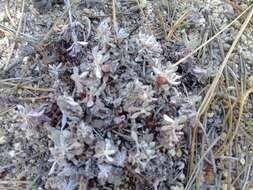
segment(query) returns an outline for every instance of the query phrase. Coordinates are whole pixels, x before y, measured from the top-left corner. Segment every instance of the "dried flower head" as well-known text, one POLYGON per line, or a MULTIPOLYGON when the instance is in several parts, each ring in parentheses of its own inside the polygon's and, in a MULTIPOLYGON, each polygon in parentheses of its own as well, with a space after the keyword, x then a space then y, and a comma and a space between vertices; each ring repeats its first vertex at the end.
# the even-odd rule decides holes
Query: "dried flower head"
POLYGON ((150 57, 159 57, 162 52, 162 49, 160 43, 156 41, 156 39, 154 35, 147 34, 140 32, 137 39, 136 38, 137 46, 138 44, 140 50, 139 51, 140 55, 141 54, 145 53, 144 54, 149 56, 150 57))
POLYGON ((166 85, 179 85, 180 83, 179 79, 182 77, 176 74, 177 68, 178 67, 172 64, 166 64, 166 66, 165 66, 158 62, 156 62, 155 66, 152 67, 154 72, 154 78, 156 82, 159 86, 166 85))

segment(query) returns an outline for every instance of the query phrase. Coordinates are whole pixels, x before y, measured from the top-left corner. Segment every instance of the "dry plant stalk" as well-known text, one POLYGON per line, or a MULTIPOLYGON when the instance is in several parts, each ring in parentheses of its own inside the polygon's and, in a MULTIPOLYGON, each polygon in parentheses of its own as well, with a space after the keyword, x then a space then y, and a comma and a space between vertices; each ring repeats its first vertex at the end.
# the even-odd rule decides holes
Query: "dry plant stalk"
POLYGON ((22 0, 21 16, 19 22, 17 30, 15 35, 15 39, 14 43, 11 48, 10 53, 4 66, 4 70, 6 70, 7 69, 9 64, 14 50, 17 42, 17 38, 18 39, 21 28, 21 27, 23 20, 24 15, 25 3, 26 5, 25 0, 22 0))
POLYGON ((116 8, 115 1, 117 0, 112 0, 112 11, 113 23, 114 31, 117 32, 118 32, 117 20, 116 15, 116 8))
POLYGON ((15 27, 15 22, 12 17, 10 13, 10 0, 7 0, 5 3, 5 13, 8 18, 9 19, 12 26, 15 27))
POLYGON ((189 11, 187 11, 182 14, 184 15, 181 15, 179 19, 178 18, 172 27, 171 27, 166 37, 166 40, 169 41, 175 31, 185 19, 191 15, 191 12, 189 11))
MULTIPOLYGON (((189 165, 188 174, 192 173, 193 162, 195 149, 195 143, 197 128, 196 123, 205 112, 210 104, 214 95, 214 93, 224 69, 227 64, 231 54, 233 54, 232 53, 242 34, 248 25, 250 20, 251 19, 253 14, 253 10, 252 5, 247 9, 252 8, 246 19, 243 24, 234 41, 226 56, 219 69, 218 73, 214 79, 203 101, 198 110, 195 123, 195 127, 192 130, 192 139, 190 152, 189 165)), ((219 32, 210 39, 213 39, 218 36, 217 34, 221 33, 222 30, 219 32)), ((205 44, 209 43, 210 41, 209 39, 205 44)), ((238 18, 243 14, 246 12, 243 12, 238 18)), ((198 48, 193 51, 194 52, 200 48, 198 48)), ((183 60, 187 57, 188 59, 188 56, 187 56, 181 60, 183 60)), ((225 28, 230 25, 233 21, 230 24, 225 27, 225 28)), ((175 64, 181 63, 180 61, 175 64)), ((204 47, 202 44, 200 47, 204 47)), ((193 53, 189 54, 192 55, 193 53)))
POLYGON ((224 69, 227 64, 230 57, 234 49, 241 37, 244 31, 248 25, 251 18, 252 18, 253 14, 253 7, 250 12, 242 26, 235 39, 224 60, 219 69, 218 73, 214 79, 200 107, 198 111, 198 118, 200 118, 202 114, 206 111, 214 95, 214 92, 221 77, 224 69))
POLYGON ((249 89, 245 92, 246 93, 242 95, 240 99, 241 99, 240 103, 239 116, 237 120, 236 125, 234 129, 229 131, 229 132, 226 139, 217 152, 218 156, 219 155, 225 151, 232 143, 237 134, 237 132, 240 126, 240 123, 243 112, 244 106, 246 101, 249 96, 249 95, 253 93, 253 87, 249 89))
POLYGON ((39 88, 28 86, 26 86, 22 85, 9 82, 2 82, 2 84, 12 86, 17 88, 21 88, 23 89, 35 91, 46 92, 52 92, 55 90, 53 89, 43 88, 39 88))
POLYGON ((201 49, 208 44, 218 36, 231 26, 249 10, 253 7, 253 4, 252 4, 237 17, 231 22, 223 28, 217 33, 204 43, 190 53, 183 58, 176 62, 175 65, 178 65, 182 63, 192 56, 201 49))

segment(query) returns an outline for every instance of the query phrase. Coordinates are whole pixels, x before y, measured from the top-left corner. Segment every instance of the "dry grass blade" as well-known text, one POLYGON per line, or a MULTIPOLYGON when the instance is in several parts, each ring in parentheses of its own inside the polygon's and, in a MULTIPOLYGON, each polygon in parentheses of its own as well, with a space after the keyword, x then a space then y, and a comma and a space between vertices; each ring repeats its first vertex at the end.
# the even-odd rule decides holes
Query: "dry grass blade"
MULTIPOLYGON (((17 40, 24 41, 31 43, 35 43, 39 40, 31 36, 20 32, 19 35, 18 37, 17 35, 17 40)), ((17 32, 17 31, 4 25, 1 22, 0 24, 0 31, 3 31, 1 32, 8 34, 6 35, 10 35, 15 36, 17 32)))
POLYGON ((55 89, 43 88, 39 88, 27 86, 16 84, 9 82, 0 82, 4 85, 13 86, 13 87, 20 88, 28 90, 36 91, 45 92, 53 92, 54 90, 55 89))
POLYGON ((217 33, 212 37, 204 43, 190 53, 186 56, 175 63, 175 65, 178 65, 185 61, 190 57, 200 50, 201 49, 208 44, 218 36, 232 25, 241 17, 249 10, 253 7, 253 4, 251 5, 245 10, 236 18, 230 23, 223 28, 217 33))
POLYGON ((47 99, 50 99, 52 97, 48 96, 38 96, 34 97, 20 97, 19 100, 24 101, 28 101, 32 102, 39 101, 43 101, 47 99))
POLYGON ((250 188, 248 184, 250 182, 248 180, 250 179, 250 175, 252 170, 251 170, 253 162, 252 156, 250 154, 248 157, 248 162, 247 166, 248 164, 246 174, 244 178, 244 182, 243 185, 242 190, 245 190, 250 188))
POLYGON ((240 102, 239 116, 237 120, 237 122, 234 130, 231 130, 231 134, 232 132, 231 136, 229 132, 227 139, 228 139, 228 141, 224 141, 223 145, 220 148, 217 152, 219 152, 216 154, 220 154, 224 152, 228 146, 232 143, 234 139, 237 134, 238 128, 239 130, 241 118, 243 114, 243 109, 246 101, 250 94, 253 93, 253 88, 250 88, 250 89, 246 91, 244 95, 242 97, 241 104, 240 102))
POLYGON ((6 114, 10 111, 16 107, 15 105, 10 107, 6 109, 5 109, 0 112, 0 116, 2 116, 6 114))
POLYGON ((217 74, 212 83, 203 101, 202 102, 198 111, 198 117, 200 117, 205 111, 208 107, 211 102, 212 98, 213 98, 214 92, 216 88, 222 74, 224 69, 227 64, 230 57, 234 49, 241 37, 241 36, 249 23, 250 19, 252 18, 253 12, 253 7, 250 12, 242 26, 240 30, 235 38, 235 39, 224 60, 219 69, 217 74))
POLYGON ((191 15, 191 12, 189 11, 184 12, 186 13, 182 13, 184 14, 180 16, 180 17, 174 24, 170 29, 166 37, 167 42, 169 39, 170 41, 170 39, 175 31, 184 20, 191 15))
POLYGON ((116 13, 116 8, 115 1, 117 0, 112 0, 112 11, 113 23, 114 31, 117 32, 118 30, 117 22, 116 13))
POLYGON ((220 139, 220 137, 217 137, 214 141, 208 148, 205 152, 200 159, 198 163, 195 167, 186 185, 184 190, 189 190, 194 182, 194 181, 196 178, 199 171, 200 164, 201 164, 206 156, 212 149, 217 143, 220 139))
POLYGON ((12 26, 15 26, 15 22, 11 16, 10 11, 10 0, 7 0, 5 3, 5 13, 8 18, 9 19, 12 26))
POLYGON ((7 69, 11 59, 13 52, 15 48, 16 44, 21 28, 21 27, 23 20, 24 15, 25 3, 26 5, 25 0, 22 0, 21 16, 19 22, 15 37, 15 39, 14 43, 11 48, 10 53, 6 62, 4 66, 4 70, 6 70, 7 69))
POLYGON ((0 185, 4 185, 3 184, 7 185, 12 184, 17 184, 15 185, 20 184, 28 184, 32 182, 30 181, 2 181, 1 179, 0 184, 0 185))
MULTIPOLYGON (((202 115, 206 110, 211 102, 214 94, 214 92, 225 67, 226 66, 230 56, 234 49, 242 34, 246 28, 253 14, 253 10, 252 5, 250 7, 252 8, 249 14, 246 19, 237 35, 222 64, 221 65, 218 73, 214 79, 203 101, 198 110, 196 119, 195 124, 197 123, 202 115)), ((195 126, 192 130, 192 139, 193 137, 191 144, 190 155, 189 162, 188 173, 192 173, 193 162, 195 149, 195 142, 197 127, 195 126)), ((194 52, 198 49, 200 49, 204 46, 200 46, 200 47, 193 51, 194 52)), ((205 44, 210 41, 209 39, 205 44)), ((218 32, 215 36, 216 37, 217 36, 218 32)), ((210 38, 213 39, 214 39, 214 37, 210 38)))

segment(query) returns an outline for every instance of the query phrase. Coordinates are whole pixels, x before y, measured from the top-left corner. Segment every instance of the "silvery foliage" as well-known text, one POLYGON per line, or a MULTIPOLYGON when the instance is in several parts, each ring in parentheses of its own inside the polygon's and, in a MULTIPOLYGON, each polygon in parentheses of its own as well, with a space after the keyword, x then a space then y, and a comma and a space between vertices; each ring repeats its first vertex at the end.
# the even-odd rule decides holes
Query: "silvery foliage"
POLYGON ((78 67, 74 67, 73 69, 73 73, 70 78, 75 82, 75 86, 78 93, 84 92, 83 91, 84 86, 83 84, 85 80, 88 76, 89 72, 88 71, 82 72, 80 75, 79 72, 78 67))
POLYGON ((28 127, 34 127, 38 125, 39 124, 39 120, 41 119, 43 115, 45 110, 44 109, 38 110, 40 111, 33 110, 28 107, 29 106, 25 104, 24 106, 22 105, 17 105, 18 115, 21 119, 22 120, 22 124, 19 126, 24 129, 28 127))
POLYGON ((121 168, 115 167, 115 166, 104 163, 100 163, 102 164, 98 164, 99 172, 97 177, 100 184, 103 185, 107 182, 115 185, 116 186, 120 185, 120 184, 124 183, 123 178, 123 169, 121 168))
POLYGON ((157 157, 147 164, 146 169, 145 171, 147 180, 149 180, 153 185, 154 189, 158 189, 163 186, 163 182, 167 181, 171 181, 174 173, 178 173, 177 170, 180 171, 181 169, 177 168, 176 165, 171 157, 171 156, 168 155, 168 153, 164 153, 157 151, 156 156, 157 154, 157 157))
POLYGON ((88 43, 83 41, 74 41, 72 44, 67 50, 68 51, 70 56, 75 57, 83 52, 82 46, 84 47, 88 45, 88 43))
POLYGON ((113 141, 107 138, 103 141, 98 141, 96 144, 95 149, 95 153, 94 157, 98 159, 98 167, 99 169, 98 178, 101 184, 103 184, 106 182, 112 183, 115 185, 120 184, 123 172, 122 168, 125 165, 127 156, 126 150, 124 149, 120 151, 117 146, 114 145, 113 141))
POLYGON ((112 163, 114 159, 113 160, 113 155, 118 151, 116 146, 114 144, 110 139, 105 139, 105 141, 101 141, 97 142, 95 149, 96 154, 94 156, 99 159, 97 160, 100 162, 105 162, 112 163))
POLYGON ((102 65, 107 61, 108 61, 109 57, 110 57, 109 53, 104 53, 104 51, 103 50, 99 50, 99 47, 97 46, 92 49, 92 54, 94 59, 93 64, 94 62, 94 72, 95 76, 99 79, 101 79, 103 75, 101 68, 102 65))
POLYGON ((96 139, 93 131, 94 130, 92 126, 91 126, 86 123, 82 122, 79 125, 78 129, 77 127, 77 133, 80 137, 80 139, 81 139, 88 145, 93 145, 96 139))
POLYGON ((52 88, 59 89, 60 87, 61 85, 62 87, 62 82, 59 78, 59 77, 62 72, 62 63, 61 63, 57 65, 56 64, 50 65, 49 66, 49 74, 54 80, 54 82, 52 88))
POLYGON ((109 18, 107 18, 105 19, 101 22, 97 28, 96 33, 97 31, 96 36, 96 40, 100 40, 99 41, 103 49, 105 49, 106 45, 114 46, 114 44, 112 42, 113 38, 112 37, 111 26, 109 25, 111 21, 111 19, 109 18))
POLYGON ((74 67, 73 69, 73 73, 70 78, 75 82, 75 84, 76 92, 79 93, 85 92, 86 94, 86 98, 82 101, 86 103, 87 103, 87 107, 91 107, 94 105, 94 101, 93 100, 95 96, 99 96, 101 91, 104 86, 104 84, 101 85, 101 83, 100 79, 95 76, 92 75, 90 71, 90 69, 83 72, 79 74, 79 70, 78 67, 74 67))
POLYGON ((155 92, 150 85, 145 85, 137 79, 133 81, 129 83, 128 83, 125 89, 122 89, 122 93, 123 97, 125 97, 123 100, 123 106, 125 110, 131 114, 131 118, 135 119, 141 115, 149 116, 151 111, 153 108, 152 102, 156 101, 157 100, 154 96, 155 92))
POLYGON ((97 162, 96 158, 92 157, 91 157, 86 161, 85 162, 85 167, 81 169, 79 169, 79 174, 83 176, 88 180, 93 178, 96 177, 97 177, 99 170, 98 165, 97 167, 97 162))
MULTIPOLYGON (((157 157, 155 147, 156 147, 156 143, 153 141, 148 141, 143 139, 139 140, 138 135, 135 131, 132 130, 131 132, 131 136, 132 138, 135 142, 135 149, 134 151, 130 153, 129 158, 130 163, 131 163, 134 165, 136 165, 135 171, 136 173, 140 173, 143 171, 145 171, 146 167, 150 161, 156 158, 157 157)), ((149 140, 151 140, 150 138, 149 140)))
MULTIPOLYGON (((154 125, 160 125, 160 116, 153 117, 153 114, 168 113, 171 111, 166 104, 171 98, 170 93, 175 85, 180 84, 180 77, 176 72, 178 67, 164 61, 163 50, 160 43, 156 40, 155 36, 150 34, 141 32, 129 41, 125 40, 129 35, 126 29, 121 28, 111 29, 111 18, 106 18, 100 23, 96 29, 95 39, 97 44, 90 50, 88 45, 86 50, 91 53, 93 60, 82 63, 83 67, 79 66, 73 67, 73 73, 71 77, 75 84, 75 92, 85 94, 81 106, 85 105, 85 120, 82 120, 84 115, 82 108, 74 98, 65 94, 57 98, 57 103, 62 113, 61 130, 53 129, 50 128, 50 137, 53 141, 53 145, 50 149, 53 163, 50 173, 62 178, 60 188, 64 189, 70 184, 74 184, 72 187, 75 188, 75 180, 74 170, 87 180, 96 178, 98 185, 104 185, 109 182, 115 186, 124 182, 123 176, 125 176, 124 171, 126 167, 135 172, 142 175, 153 184, 155 189, 165 180, 168 180, 171 168, 173 164, 166 153, 160 153, 158 146, 162 145, 167 148, 171 148, 179 141, 182 134, 181 129, 185 122, 178 118, 173 119, 165 115, 162 125, 156 134, 160 138, 162 143, 158 144, 160 139, 154 139, 150 133, 146 134, 139 132, 145 129, 144 125, 148 118, 154 119, 154 125), (137 127, 139 134, 132 129, 130 138, 125 133, 126 139, 132 138, 135 142, 126 142, 117 137, 106 134, 105 126, 114 126, 114 124, 128 128, 130 119, 132 127, 137 127), (162 78, 167 81, 165 86, 169 86, 170 92, 164 92, 157 89, 154 81, 158 81, 158 78, 162 78), (107 72, 103 68, 111 62, 116 65, 113 73, 107 72), (115 53, 115 41, 123 49, 115 53), (69 160, 74 166, 79 165, 78 169, 69 167, 69 160), (158 110, 161 104, 166 105, 160 109, 163 111, 158 110), (142 65, 145 72, 141 73, 142 65), (93 65, 88 68, 88 64, 93 65), (71 132, 66 129, 71 129, 71 132), (71 177, 73 180, 69 181, 71 177)), ((70 30, 69 37, 66 34, 67 30, 63 31, 62 35, 66 35, 72 45, 68 50, 73 56, 79 53, 87 43, 81 37, 84 27, 76 25, 78 29, 70 30), (74 30, 77 36, 76 41, 71 35, 74 30)), ((58 68, 52 68, 52 74, 58 77, 58 68)), ((186 109, 180 109, 179 116, 184 115, 186 109)))
POLYGON ((80 117, 82 117, 83 112, 82 109, 78 103, 74 101, 74 99, 72 97, 65 94, 66 95, 60 96, 57 99, 57 104, 62 113, 62 117, 61 128, 62 128, 62 130, 67 123, 67 119, 68 119, 72 122, 78 122, 80 117))
MULTIPOLYGON (((105 105, 101 99, 96 99, 96 101, 95 101, 93 106, 90 109, 91 114, 96 117, 102 119, 107 119, 111 118, 112 110, 105 106, 105 105)), ((106 121, 102 122, 105 123, 106 123, 106 121)))
POLYGON ((164 114, 163 116, 164 122, 165 120, 165 125, 162 126, 160 130, 161 138, 162 145, 168 148, 171 148, 180 141, 180 137, 184 134, 181 131, 184 125, 182 123, 186 121, 186 118, 184 117, 178 118, 175 120, 168 116, 169 115, 164 114))
POLYGON ((181 106, 178 112, 179 112, 179 116, 181 117, 183 116, 187 117, 187 121, 188 119, 193 125, 193 121, 196 117, 197 113, 196 106, 197 102, 200 102, 202 98, 201 96, 190 96, 188 97, 183 99, 180 103, 181 106))
POLYGON ((55 176, 50 177, 48 181, 47 182, 47 189, 52 189, 50 188, 56 189, 73 190, 78 186, 80 182, 79 181, 79 177, 75 167, 74 169, 73 167, 72 167, 67 164, 65 164, 64 168, 55 176))
POLYGON ((99 169, 98 178, 101 184, 105 184, 106 180, 107 182, 109 178, 111 178, 113 170, 113 166, 108 164, 100 164, 98 165, 99 169))
POLYGON ((50 150, 52 157, 51 161, 53 162, 52 166, 50 170, 49 175, 53 174, 54 173, 58 173, 63 170, 66 165, 68 159, 73 161, 75 156, 78 155, 82 154, 83 150, 83 145, 78 142, 77 142, 76 138, 74 138, 70 131, 66 130, 58 130, 53 128, 49 128, 49 135, 50 139, 54 142, 53 147, 50 148, 50 150))
POLYGON ((72 42, 71 46, 66 50, 68 51, 70 56, 75 57, 83 52, 83 51, 82 47, 86 47, 88 44, 88 42, 86 42, 86 37, 84 33, 84 27, 81 23, 77 21, 73 21, 68 25, 61 25, 58 33, 61 37, 63 39, 67 42, 72 42))
POLYGON ((50 76, 56 79, 58 79, 60 74, 61 70, 62 63, 61 63, 56 66, 55 64, 51 65, 49 65, 49 72, 50 76))
POLYGON ((120 167, 123 167, 125 163, 127 154, 125 149, 119 150, 117 146, 114 145, 113 141, 107 138, 103 141, 98 141, 95 148, 95 153, 94 157, 98 158, 98 162, 103 163, 103 162, 110 163, 116 165, 120 167))
POLYGON ((178 112, 179 116, 178 120, 184 120, 181 118, 185 118, 185 119, 189 125, 193 125, 195 121, 196 115, 197 115, 196 104, 201 101, 202 97, 200 96, 189 96, 184 98, 180 97, 182 95, 176 94, 172 96, 170 100, 170 103, 178 106, 179 108, 178 112))
POLYGON ((73 41, 72 37, 72 33, 73 31, 76 35, 78 40, 83 41, 85 40, 85 36, 83 30, 84 32, 84 27, 81 23, 77 21, 73 21, 72 23, 65 25, 61 25, 59 28, 58 33, 61 37, 62 40, 63 38, 66 42, 70 42, 73 41))
POLYGON ((128 37, 129 35, 129 33, 123 28, 119 28, 116 33, 116 37, 119 39, 124 39, 128 37))

